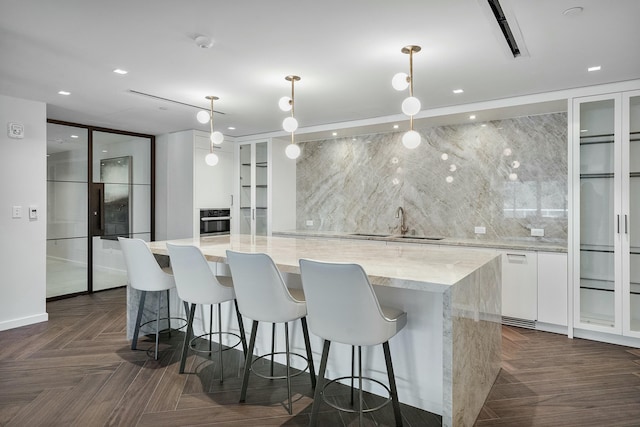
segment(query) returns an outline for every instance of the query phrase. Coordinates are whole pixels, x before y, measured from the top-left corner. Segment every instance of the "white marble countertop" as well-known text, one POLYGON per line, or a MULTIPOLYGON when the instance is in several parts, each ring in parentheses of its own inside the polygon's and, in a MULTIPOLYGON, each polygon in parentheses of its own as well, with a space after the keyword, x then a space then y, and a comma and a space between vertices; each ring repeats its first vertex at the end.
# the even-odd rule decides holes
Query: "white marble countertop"
POLYGON ((491 240, 480 237, 476 239, 468 238, 453 238, 437 236, 428 236, 424 237, 407 235, 404 236, 396 235, 338 232, 324 231, 280 231, 273 234, 279 236, 322 238, 334 238, 360 240, 368 240, 392 243, 415 243, 436 246, 461 246, 494 249, 552 252, 567 252, 567 246, 566 242, 558 239, 551 239, 535 237, 525 238, 517 238, 497 240, 491 240))
MULTIPOLYGON (((389 245, 354 239, 335 239, 323 238, 303 239, 292 237, 271 237, 240 235, 228 235, 169 241, 178 244, 191 244, 199 247, 210 262, 226 262, 226 249, 244 252, 263 252, 269 254, 282 272, 299 273, 298 259, 305 258, 333 262, 351 262, 360 264, 366 271, 372 284, 386 286, 435 292, 443 292, 477 269, 498 256, 495 252, 443 246, 419 245, 389 245)), ((149 242, 150 249, 157 254, 167 255, 166 241, 149 242)))

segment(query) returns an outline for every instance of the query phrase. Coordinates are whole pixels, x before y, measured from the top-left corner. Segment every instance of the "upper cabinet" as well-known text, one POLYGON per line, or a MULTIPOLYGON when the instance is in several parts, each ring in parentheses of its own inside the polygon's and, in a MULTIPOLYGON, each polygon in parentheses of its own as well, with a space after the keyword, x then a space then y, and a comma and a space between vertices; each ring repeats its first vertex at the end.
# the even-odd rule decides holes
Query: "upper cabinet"
POLYGON ((574 327, 599 332, 619 334, 632 337, 640 337, 640 187, 640 91, 573 99, 573 117, 574 205, 581 208, 574 211, 574 308, 574 327))
POLYGON ((296 212, 296 161, 286 158, 284 152, 285 142, 274 139, 263 140, 241 143, 237 144, 235 154, 236 164, 234 198, 233 212, 232 233, 259 235, 270 235, 274 231, 283 231, 295 229, 296 212))

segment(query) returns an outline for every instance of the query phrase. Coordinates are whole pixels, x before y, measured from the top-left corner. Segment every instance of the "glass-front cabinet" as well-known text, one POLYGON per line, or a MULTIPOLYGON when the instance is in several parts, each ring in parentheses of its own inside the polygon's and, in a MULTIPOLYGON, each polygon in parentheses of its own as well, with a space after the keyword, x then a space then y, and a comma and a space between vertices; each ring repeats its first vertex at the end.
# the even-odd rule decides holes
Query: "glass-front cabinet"
POLYGON ((239 144, 239 153, 238 157, 239 163, 239 230, 240 234, 263 235, 268 235, 269 193, 269 176, 268 141, 239 144))
POLYGON ((623 164, 626 164, 627 170, 623 169, 626 178, 623 182, 623 189, 628 195, 625 201, 625 227, 624 252, 626 257, 623 261, 625 268, 623 272, 623 316, 624 334, 640 338, 640 90, 635 92, 625 93, 623 97, 623 124, 622 128, 623 142, 627 146, 628 156, 623 158, 623 164))
POLYGON ((580 171, 573 176, 579 180, 579 185, 575 186, 580 208, 579 215, 575 222, 577 229, 575 235, 580 243, 573 246, 580 249, 574 255, 574 264, 579 282, 574 293, 574 326, 581 329, 640 337, 640 217, 640 147, 638 143, 640 132, 640 93, 622 93, 574 99, 573 108, 574 113, 573 130, 575 163, 580 171))

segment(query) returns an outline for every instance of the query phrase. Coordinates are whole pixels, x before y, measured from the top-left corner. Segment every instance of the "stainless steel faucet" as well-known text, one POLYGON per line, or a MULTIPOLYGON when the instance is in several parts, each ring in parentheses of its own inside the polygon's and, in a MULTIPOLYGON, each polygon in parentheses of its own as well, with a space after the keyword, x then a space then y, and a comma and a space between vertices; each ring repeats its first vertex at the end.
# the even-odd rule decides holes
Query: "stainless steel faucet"
POLYGON ((405 226, 405 214, 404 210, 401 206, 397 209, 395 217, 399 219, 400 219, 400 229, 401 235, 405 235, 408 230, 408 228, 409 227, 405 226))

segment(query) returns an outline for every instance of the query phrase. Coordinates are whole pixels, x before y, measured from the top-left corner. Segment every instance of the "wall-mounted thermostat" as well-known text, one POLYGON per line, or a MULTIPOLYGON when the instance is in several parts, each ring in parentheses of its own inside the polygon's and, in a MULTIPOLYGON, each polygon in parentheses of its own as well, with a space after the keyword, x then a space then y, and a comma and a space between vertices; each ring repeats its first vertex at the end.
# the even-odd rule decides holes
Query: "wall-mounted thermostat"
POLYGON ((20 139, 24 138, 24 125, 19 123, 8 123, 8 129, 7 131, 10 138, 20 139))

